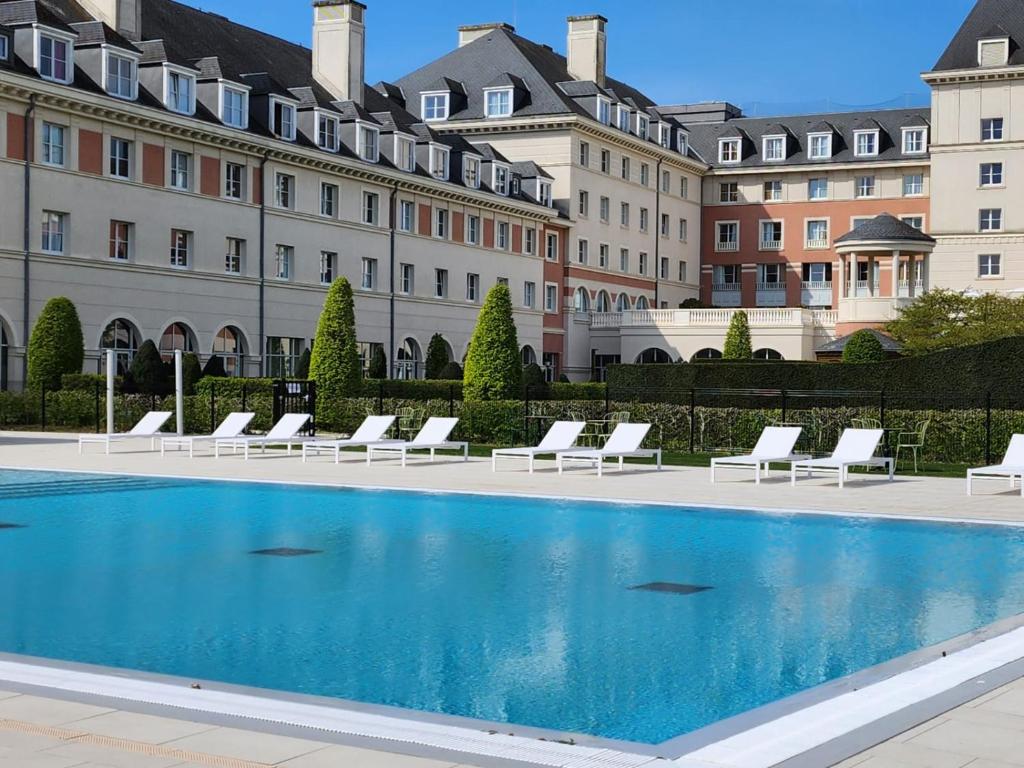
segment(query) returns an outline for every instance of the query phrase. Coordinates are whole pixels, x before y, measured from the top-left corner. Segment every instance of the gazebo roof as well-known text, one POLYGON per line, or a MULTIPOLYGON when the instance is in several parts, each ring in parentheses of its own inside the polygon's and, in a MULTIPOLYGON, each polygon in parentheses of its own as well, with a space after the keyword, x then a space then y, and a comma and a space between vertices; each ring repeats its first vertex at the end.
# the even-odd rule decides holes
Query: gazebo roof
MULTIPOLYGON (((900 352, 903 348, 902 344, 886 334, 870 327, 867 331, 876 336, 881 343, 883 350, 888 353, 893 353, 900 352)), ((847 344, 854 334, 850 334, 836 339, 817 348, 817 353, 842 353, 847 344)))
POLYGON ((934 245, 935 239, 918 229, 888 213, 883 213, 873 218, 860 224, 850 232, 840 237, 835 242, 837 246, 845 243, 871 243, 876 244, 913 242, 934 245))

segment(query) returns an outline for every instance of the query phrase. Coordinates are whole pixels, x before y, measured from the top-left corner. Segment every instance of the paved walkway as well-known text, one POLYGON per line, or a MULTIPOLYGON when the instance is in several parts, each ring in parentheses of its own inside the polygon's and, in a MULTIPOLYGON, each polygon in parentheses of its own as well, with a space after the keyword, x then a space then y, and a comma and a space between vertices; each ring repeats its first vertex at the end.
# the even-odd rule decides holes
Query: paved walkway
MULTIPOLYGON (((622 474, 610 472, 598 482, 593 473, 576 469, 560 477, 548 465, 532 476, 521 470, 493 473, 482 460, 412 464, 404 470, 387 461, 368 468, 355 453, 338 467, 325 458, 308 464, 275 452, 251 459, 169 456, 163 460, 137 446, 117 445, 109 458, 90 446, 82 457, 67 436, 0 434, 0 466, 160 474, 456 490, 660 501, 684 504, 791 509, 1013 522, 1024 522, 1024 500, 1003 483, 979 483, 976 497, 965 497, 962 480, 902 477, 890 485, 877 476, 856 476, 843 491, 837 488, 833 479, 801 479, 795 489, 779 474, 756 488, 745 476, 723 473, 723 482, 711 486, 705 470, 671 467, 658 474, 649 468, 630 467, 622 474)), ((439 768, 459 763, 328 743, 312 738, 299 738, 133 712, 11 691, 0 695, 0 767, 61 768, 208 766, 231 768, 252 768, 261 766, 373 768, 439 768)), ((1005 768, 1024 766, 1024 680, 1018 680, 839 764, 843 768, 1005 768)), ((464 759, 461 764, 486 764, 464 759)))

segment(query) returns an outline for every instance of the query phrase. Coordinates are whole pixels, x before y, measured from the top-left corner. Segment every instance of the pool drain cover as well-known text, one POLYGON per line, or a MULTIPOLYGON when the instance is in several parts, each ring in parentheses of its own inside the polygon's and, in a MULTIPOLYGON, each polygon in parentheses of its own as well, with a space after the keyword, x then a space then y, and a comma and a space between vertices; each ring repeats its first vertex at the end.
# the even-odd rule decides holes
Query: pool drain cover
POLYGON ((0 522, 0 530, 7 529, 17 529, 24 528, 27 526, 20 524, 10 523, 4 522, 0 522))
POLYGON ((684 595, 688 595, 712 589, 712 587, 698 585, 674 583, 670 582, 653 582, 629 587, 630 590, 639 590, 671 593, 684 595))
POLYGON ((297 548, 281 547, 279 548, 274 548, 251 551, 250 554, 257 555, 262 555, 284 557, 292 557, 317 554, 321 553, 321 550, 297 548))

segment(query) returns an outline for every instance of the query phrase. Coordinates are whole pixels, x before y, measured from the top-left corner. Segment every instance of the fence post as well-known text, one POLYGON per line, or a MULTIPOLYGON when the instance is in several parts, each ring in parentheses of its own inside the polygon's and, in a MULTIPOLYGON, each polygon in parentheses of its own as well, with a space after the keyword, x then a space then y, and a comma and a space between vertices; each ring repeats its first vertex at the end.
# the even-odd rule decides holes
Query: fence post
POLYGON ((992 462, 991 455, 991 418, 992 414, 991 401, 991 391, 986 391, 986 407, 985 430, 985 464, 990 466, 992 462))
POLYGON ((215 405, 216 401, 216 386, 215 382, 211 377, 210 386, 210 429, 212 435, 216 428, 216 409, 215 405))
POLYGON ((384 415, 383 401, 384 399, 384 379, 380 379, 378 387, 378 398, 377 411, 378 415, 384 415))
POLYGON ((98 379, 94 384, 95 410, 95 424, 96 434, 100 433, 101 427, 100 402, 100 383, 98 379))
POLYGON ((690 389, 690 429, 689 452, 691 455, 695 453, 695 440, 696 424, 695 401, 695 389, 690 389))
POLYGON ((605 408, 604 410, 605 416, 606 419, 610 410, 610 398, 609 385, 606 379, 605 384, 605 408))
POLYGON ((243 412, 247 410, 247 382, 243 381, 241 392, 242 403, 241 407, 243 412))
POLYGON ((45 385, 41 385, 40 392, 41 401, 40 402, 40 413, 41 431, 46 431, 46 389, 45 385))
POLYGON ((781 392, 781 420, 784 425, 787 421, 787 397, 786 390, 782 389, 781 392))
POLYGON ((449 417, 454 417, 454 385, 449 383, 448 409, 448 413, 449 417))
POLYGON ((885 396, 885 391, 884 389, 880 391, 879 406, 879 420, 881 428, 885 428, 886 403, 885 396))
POLYGON ((530 390, 531 386, 528 384, 525 388, 523 419, 523 432, 524 440, 528 442, 529 434, 530 390))

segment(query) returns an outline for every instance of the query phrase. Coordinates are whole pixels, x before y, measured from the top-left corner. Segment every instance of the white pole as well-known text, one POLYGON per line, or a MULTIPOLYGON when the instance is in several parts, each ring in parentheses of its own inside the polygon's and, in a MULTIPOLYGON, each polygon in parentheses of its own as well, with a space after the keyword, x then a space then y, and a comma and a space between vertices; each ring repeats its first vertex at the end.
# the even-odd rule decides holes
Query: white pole
POLYGON ((174 351, 175 386, 176 402, 176 432, 179 437, 184 434, 184 410, 183 375, 183 354, 181 349, 174 351))
POLYGON ((106 390, 106 414, 107 434, 113 434, 115 430, 114 421, 114 397, 116 370, 116 361, 114 349, 107 349, 106 354, 107 387, 106 390))

